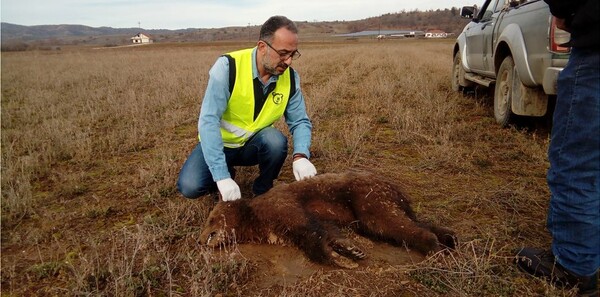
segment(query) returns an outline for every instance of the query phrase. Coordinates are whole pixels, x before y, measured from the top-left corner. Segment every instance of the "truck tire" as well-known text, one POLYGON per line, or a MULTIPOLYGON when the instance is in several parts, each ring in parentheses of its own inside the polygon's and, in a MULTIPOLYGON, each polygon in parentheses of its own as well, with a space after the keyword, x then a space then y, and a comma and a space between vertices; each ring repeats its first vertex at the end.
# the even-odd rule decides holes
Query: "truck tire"
POLYGON ((513 121, 515 117, 511 107, 512 103, 513 85, 515 67, 513 59, 511 56, 507 56, 502 62, 497 75, 497 79, 495 84, 494 99, 494 116, 497 123, 504 127, 508 126, 513 121))
POLYGON ((469 87, 473 84, 465 79, 465 72, 462 66, 461 53, 457 52, 455 56, 454 56, 452 72, 452 90, 456 92, 460 91, 464 91, 466 87, 469 87))

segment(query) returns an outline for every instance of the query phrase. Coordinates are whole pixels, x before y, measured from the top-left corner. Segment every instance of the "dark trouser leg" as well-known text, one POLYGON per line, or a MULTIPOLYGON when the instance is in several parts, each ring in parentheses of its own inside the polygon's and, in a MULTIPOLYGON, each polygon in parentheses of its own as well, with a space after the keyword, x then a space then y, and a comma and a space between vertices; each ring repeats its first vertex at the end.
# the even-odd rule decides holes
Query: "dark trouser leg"
POLYGON ((264 193, 273 187, 274 180, 278 177, 284 162, 287 156, 287 138, 280 131, 273 127, 267 127, 257 133, 246 143, 241 154, 233 165, 239 165, 246 166, 259 164, 259 177, 254 181, 253 188, 253 194, 259 195, 264 193))
POLYGON ((200 143, 198 143, 184 164, 180 172, 177 187, 181 194, 187 198, 197 198, 206 194, 217 191, 216 185, 209 170, 203 155, 200 143))
POLYGON ((547 177, 551 195, 547 226, 552 235, 552 250, 559 263, 567 269, 582 276, 588 276, 595 273, 600 265, 600 95, 600 52, 573 48, 567 67, 559 74, 557 102, 553 119, 553 127, 549 153, 550 168, 547 177))

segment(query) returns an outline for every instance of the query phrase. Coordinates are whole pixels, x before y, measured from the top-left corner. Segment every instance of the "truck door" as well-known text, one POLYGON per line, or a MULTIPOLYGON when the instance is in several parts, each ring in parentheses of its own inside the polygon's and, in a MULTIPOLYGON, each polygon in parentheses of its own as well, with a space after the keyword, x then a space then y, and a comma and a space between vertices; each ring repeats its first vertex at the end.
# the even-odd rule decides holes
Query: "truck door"
POLYGON ((490 8, 487 14, 491 15, 489 23, 488 21, 488 26, 484 29, 483 40, 484 45, 483 58, 484 71, 490 75, 494 75, 495 71, 494 67, 494 49, 497 41, 499 24, 501 20, 499 20, 501 11, 507 4, 507 0, 500 0, 496 1, 492 1, 490 4, 490 8))
POLYGON ((489 71, 491 76, 493 73, 486 64, 486 61, 489 60, 488 55, 491 55, 492 48, 491 39, 493 29, 495 22, 495 18, 499 14, 495 12, 498 2, 504 2, 504 0, 487 0, 482 7, 477 16, 474 20, 475 24, 468 29, 465 33, 467 50, 467 62, 472 71, 484 74, 489 71))

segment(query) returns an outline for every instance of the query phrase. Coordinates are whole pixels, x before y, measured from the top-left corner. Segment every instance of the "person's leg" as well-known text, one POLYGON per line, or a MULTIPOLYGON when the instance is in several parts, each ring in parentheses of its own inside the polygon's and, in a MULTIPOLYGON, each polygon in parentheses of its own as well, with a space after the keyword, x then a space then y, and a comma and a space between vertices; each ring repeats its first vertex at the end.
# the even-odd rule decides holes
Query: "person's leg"
POLYGON ((558 263, 570 271, 582 276, 589 276, 597 272, 600 262, 600 70, 600 53, 591 51, 584 52, 579 49, 573 49, 567 66, 559 75, 557 101, 553 121, 553 127, 549 153, 550 168, 547 175, 551 196, 547 225, 552 237, 552 251, 558 263))
POLYGON ((184 164, 180 172, 177 187, 180 193, 187 198, 191 198, 193 199, 217 191, 216 183, 214 182, 203 155, 200 143, 198 143, 184 164))
POLYGON ((517 252, 516 262, 521 269, 533 275, 544 277, 557 284, 578 287, 579 296, 597 296, 598 269, 600 265, 600 85, 600 53, 583 52, 573 48, 567 67, 559 74, 557 101, 553 118, 552 136, 548 154, 550 165, 547 177, 551 195, 547 221, 547 226, 552 236, 551 250, 542 250, 526 247, 517 252))
POLYGON ((252 191, 256 196, 264 193, 273 187, 273 183, 279 174, 287 156, 287 138, 280 131, 273 127, 267 127, 256 133, 245 145, 243 149, 237 157, 233 164, 234 165, 249 166, 258 164, 260 173, 258 177, 254 182, 252 191))

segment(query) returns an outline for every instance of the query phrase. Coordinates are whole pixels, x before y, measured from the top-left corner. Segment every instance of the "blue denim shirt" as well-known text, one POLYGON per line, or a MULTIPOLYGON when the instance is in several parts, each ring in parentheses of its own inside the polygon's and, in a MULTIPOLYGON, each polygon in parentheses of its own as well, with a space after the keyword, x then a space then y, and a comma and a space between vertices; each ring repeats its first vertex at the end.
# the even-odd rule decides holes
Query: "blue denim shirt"
MULTIPOLYGON (((210 70, 208 83, 199 116, 198 127, 204 157, 215 182, 230 177, 223 150, 224 147, 220 130, 220 120, 227 107, 230 96, 229 87, 229 62, 227 58, 220 56, 210 70)), ((285 119, 293 139, 293 153, 300 153, 310 157, 309 147, 310 149, 312 125, 306 113, 305 101, 300 86, 300 80, 298 75, 295 71, 296 93, 290 98, 284 114, 285 119)), ((253 78, 259 77, 256 61, 256 48, 254 48, 252 56, 253 72, 253 78)), ((278 76, 271 76, 267 84, 263 84, 263 92, 267 92, 269 84, 277 82, 278 76)))

